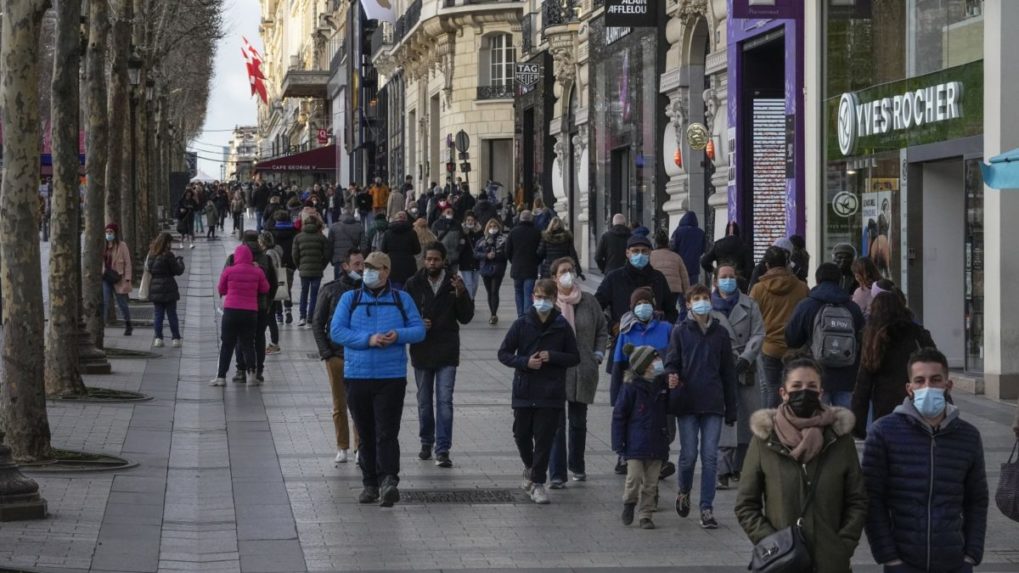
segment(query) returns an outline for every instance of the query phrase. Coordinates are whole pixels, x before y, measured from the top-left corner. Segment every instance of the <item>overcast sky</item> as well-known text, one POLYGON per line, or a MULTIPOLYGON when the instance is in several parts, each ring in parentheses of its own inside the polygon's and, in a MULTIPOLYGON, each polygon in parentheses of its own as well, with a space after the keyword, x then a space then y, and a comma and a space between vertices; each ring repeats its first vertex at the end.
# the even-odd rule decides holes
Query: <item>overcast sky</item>
POLYGON ((241 54, 242 37, 246 37, 260 52, 264 53, 264 46, 259 35, 260 8, 259 0, 226 0, 224 19, 227 33, 219 43, 216 55, 215 75, 212 81, 204 131, 190 146, 189 150, 197 152, 199 156, 199 169, 214 179, 221 179, 222 148, 229 143, 232 129, 237 125, 255 125, 257 120, 256 96, 251 96, 245 63, 241 54))

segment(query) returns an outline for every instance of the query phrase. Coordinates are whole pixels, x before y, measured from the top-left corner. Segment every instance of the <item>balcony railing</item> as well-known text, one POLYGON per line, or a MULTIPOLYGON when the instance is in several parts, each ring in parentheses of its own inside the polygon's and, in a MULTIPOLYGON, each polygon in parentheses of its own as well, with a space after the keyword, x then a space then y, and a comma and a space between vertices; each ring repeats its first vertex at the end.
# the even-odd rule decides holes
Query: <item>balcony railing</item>
POLYGON ((394 31, 394 43, 398 43, 402 41, 408 32, 409 33, 420 20, 422 4, 422 0, 414 0, 401 17, 397 20, 394 31))
POLYGON ((477 95, 476 99, 479 101, 507 99, 513 99, 515 95, 515 81, 509 80, 499 84, 477 87, 477 95))
POLYGON ((542 18, 543 30, 555 26, 559 26, 569 24, 578 21, 581 5, 580 0, 544 0, 542 7, 542 18))
POLYGON ((371 39, 371 54, 374 59, 383 49, 393 45, 394 41, 394 26, 388 22, 381 22, 373 33, 371 39))

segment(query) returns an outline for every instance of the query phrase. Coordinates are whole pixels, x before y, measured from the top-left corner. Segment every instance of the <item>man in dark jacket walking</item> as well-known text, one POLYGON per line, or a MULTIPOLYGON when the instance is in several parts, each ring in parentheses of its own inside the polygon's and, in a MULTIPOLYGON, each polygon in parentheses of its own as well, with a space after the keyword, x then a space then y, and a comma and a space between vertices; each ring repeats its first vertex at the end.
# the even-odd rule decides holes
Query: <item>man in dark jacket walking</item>
POLYGON ((612 227, 601 235, 596 249, 595 262, 602 273, 607 274, 625 265, 627 261, 627 242, 631 235, 631 230, 626 224, 625 216, 617 213, 612 217, 612 227))
POLYGON ((417 236, 407 219, 407 213, 402 211, 397 213, 395 219, 384 232, 381 242, 381 251, 389 256, 392 262, 392 273, 390 279, 394 289, 402 290, 407 280, 417 272, 417 262, 415 257, 421 252, 421 246, 417 236))
POLYGON ((512 405, 514 413, 513 433, 524 467, 523 486, 536 504, 548 504, 549 500, 544 487, 552 444, 566 401, 566 370, 580 363, 580 355, 572 328, 555 306, 558 290, 555 282, 550 279, 542 279, 535 284, 532 297, 532 308, 511 326, 498 352, 498 358, 502 364, 515 369, 512 391, 512 405))
POLYGON ((355 219, 352 211, 345 207, 341 212, 339 220, 331 225, 328 232, 328 239, 332 244, 332 262, 334 274, 334 280, 342 277, 341 266, 346 259, 347 252, 351 249, 363 249, 365 245, 364 227, 355 219))
POLYGON ((524 210, 520 214, 518 223, 511 231, 506 242, 506 256, 511 265, 510 275, 514 282, 515 297, 518 317, 522 317, 527 310, 531 300, 535 282, 538 276, 539 265, 540 261, 537 252, 541 242, 541 231, 536 228, 531 211, 524 210))
MULTIPOLYGON (((286 310, 286 324, 291 324, 293 320, 292 315, 292 299, 290 295, 292 287, 294 273, 296 269, 293 258, 293 245, 297 231, 286 209, 278 208, 273 215, 274 223, 271 229, 276 245, 282 250, 281 260, 286 273, 286 282, 288 295, 284 301, 284 306, 286 310)), ((276 319, 279 324, 284 322, 282 314, 278 312, 276 319)))
POLYGON ((692 211, 688 211, 682 217, 679 225, 672 234, 670 248, 682 257, 687 268, 691 285, 699 282, 700 260, 704 253, 705 247, 705 232, 699 228, 697 214, 692 211))
POLYGON ((716 267, 729 266, 733 267, 741 281, 740 287, 744 294, 748 291, 751 272, 754 267, 752 249, 741 239, 739 225, 735 222, 728 222, 726 236, 714 243, 712 249, 701 257, 700 264, 705 273, 711 273, 716 267))
POLYGON ((268 205, 270 192, 267 184, 262 182, 257 185, 252 195, 251 202, 255 211, 256 221, 256 231, 261 232, 263 225, 263 215, 268 205))
POLYGON ((856 382, 860 361, 859 349, 864 320, 862 312, 858 306, 839 285, 841 274, 839 268, 834 263, 822 263, 815 273, 817 285, 806 298, 798 303, 785 329, 785 339, 789 348, 809 347, 813 349, 824 348, 832 350, 833 344, 842 343, 843 357, 848 356, 851 360, 843 358, 837 363, 829 362, 826 356, 814 356, 824 367, 822 378, 824 396, 829 404, 848 408, 852 408, 852 393, 856 382), (829 313, 831 324, 817 324, 818 314, 829 307, 837 307, 847 310, 852 318, 852 324, 843 324, 839 317, 829 313), (825 336, 831 343, 826 340, 815 340, 816 336, 825 336), (850 363, 844 366, 838 364, 850 363))
POLYGON ((410 346, 411 363, 415 370, 421 446, 419 460, 430 460, 434 446, 436 465, 445 468, 453 467, 450 455, 453 420, 453 396, 460 351, 459 325, 469 323, 474 317, 474 305, 461 278, 446 268, 447 252, 442 243, 436 242, 424 247, 424 268, 407 281, 406 290, 417 306, 426 328, 426 340, 410 346))
POLYGON ((867 436, 862 467, 869 500, 866 531, 874 559, 888 572, 941 573, 970 572, 983 558, 989 498, 981 436, 976 427, 960 418, 959 408, 947 402, 952 386, 946 356, 933 348, 923 348, 912 354, 909 364, 908 396, 893 414, 876 421, 867 436))
MULTIPOLYGON (((345 258, 337 267, 342 269, 342 273, 338 279, 325 284, 321 287, 312 320, 314 336, 321 360, 325 363, 332 396, 332 415, 336 439, 337 451, 334 463, 338 464, 347 462, 351 439, 351 427, 348 423, 347 410, 346 389, 344 375, 344 351, 343 346, 333 342, 329 335, 332 319, 337 305, 344 292, 361 288, 361 275, 364 270, 364 256, 358 248, 351 248, 345 254, 345 258)), ((353 428, 353 444, 356 452, 358 440, 356 428, 353 428)))

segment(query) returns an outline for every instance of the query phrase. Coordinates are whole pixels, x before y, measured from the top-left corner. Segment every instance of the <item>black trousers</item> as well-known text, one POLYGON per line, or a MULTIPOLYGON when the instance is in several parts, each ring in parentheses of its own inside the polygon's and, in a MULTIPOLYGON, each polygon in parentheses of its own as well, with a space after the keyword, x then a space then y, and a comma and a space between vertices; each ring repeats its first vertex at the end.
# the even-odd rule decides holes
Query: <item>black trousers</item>
MULTIPOLYGON (((271 315, 271 311, 258 311, 255 329, 254 341, 256 364, 254 368, 259 374, 264 370, 266 343, 266 329, 269 328, 270 318, 274 324, 276 320, 271 315)), ((239 347, 236 355, 237 365, 237 371, 242 372, 252 368, 248 367, 249 362, 247 362, 239 347)))
POLYGON ((546 480, 551 448, 562 412, 562 408, 514 408, 514 421, 513 428, 514 438, 522 461, 525 467, 531 469, 531 481, 537 484, 544 484, 546 480))
POLYGON ((225 378, 232 357, 236 347, 243 358, 243 364, 256 364, 255 349, 255 332, 258 320, 256 311, 233 309, 224 309, 221 328, 221 344, 217 378, 225 378))
POLYGON ((354 421, 360 440, 358 452, 360 456, 363 485, 367 487, 378 487, 381 481, 389 476, 399 483, 400 455, 399 434, 407 383, 406 378, 398 379, 355 379, 347 378, 345 382, 348 408, 354 421))
POLYGON ((497 314, 500 301, 499 296, 499 292, 504 276, 482 277, 486 291, 488 304, 491 315, 495 315, 497 314))

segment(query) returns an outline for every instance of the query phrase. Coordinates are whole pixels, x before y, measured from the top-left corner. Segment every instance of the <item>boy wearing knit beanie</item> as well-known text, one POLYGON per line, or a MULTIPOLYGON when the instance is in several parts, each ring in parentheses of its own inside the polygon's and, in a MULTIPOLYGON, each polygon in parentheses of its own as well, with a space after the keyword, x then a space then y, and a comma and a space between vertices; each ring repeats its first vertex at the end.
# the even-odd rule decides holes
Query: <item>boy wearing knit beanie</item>
POLYGON ((622 520, 625 526, 632 524, 636 507, 639 501, 639 524, 642 529, 655 529, 651 517, 656 508, 658 496, 658 485, 662 464, 668 450, 667 413, 669 393, 665 379, 663 360, 654 346, 635 346, 628 343, 623 349, 629 365, 625 381, 614 405, 612 428, 612 449, 626 460, 627 474, 624 488, 622 520))

